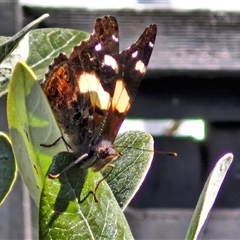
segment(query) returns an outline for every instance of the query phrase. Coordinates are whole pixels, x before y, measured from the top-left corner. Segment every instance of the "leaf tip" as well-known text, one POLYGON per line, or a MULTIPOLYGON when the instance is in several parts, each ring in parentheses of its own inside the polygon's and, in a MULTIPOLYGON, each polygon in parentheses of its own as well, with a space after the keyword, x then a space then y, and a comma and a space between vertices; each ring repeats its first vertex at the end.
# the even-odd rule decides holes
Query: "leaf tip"
POLYGON ((16 71, 16 69, 23 69, 29 73, 33 79, 37 80, 36 76, 32 70, 24 61, 21 60, 17 62, 15 66, 14 71, 16 71))

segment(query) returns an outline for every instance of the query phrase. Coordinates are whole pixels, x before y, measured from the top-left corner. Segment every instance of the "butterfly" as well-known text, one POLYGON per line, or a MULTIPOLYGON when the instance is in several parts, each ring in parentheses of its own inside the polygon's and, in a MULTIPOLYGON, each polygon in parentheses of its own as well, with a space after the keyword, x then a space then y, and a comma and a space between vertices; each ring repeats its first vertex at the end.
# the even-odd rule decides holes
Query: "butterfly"
MULTIPOLYGON (((140 36, 139 39, 128 48, 119 53, 119 30, 117 20, 112 16, 105 16, 96 19, 93 32, 88 39, 82 41, 79 45, 74 47, 69 57, 62 53, 57 56, 49 67, 41 86, 47 97, 58 124, 63 132, 65 140, 77 159, 66 168, 58 174, 51 176, 56 178, 63 172, 68 170, 72 166, 78 163, 85 169, 91 168, 95 171, 99 171, 108 167, 113 169, 114 165, 113 162, 120 155, 113 143, 117 135, 121 125, 132 104, 134 98, 140 83, 145 73, 154 47, 157 31, 157 26, 153 24, 146 28, 140 36)), ((98 184, 94 192, 97 190, 98 184)))

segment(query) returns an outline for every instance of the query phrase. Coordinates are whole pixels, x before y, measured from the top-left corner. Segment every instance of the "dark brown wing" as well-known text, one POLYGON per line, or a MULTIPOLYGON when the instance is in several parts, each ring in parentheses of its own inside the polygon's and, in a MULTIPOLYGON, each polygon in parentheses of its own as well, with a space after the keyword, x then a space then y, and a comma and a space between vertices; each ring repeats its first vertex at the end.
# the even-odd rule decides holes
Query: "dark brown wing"
POLYGON ((59 56, 55 58, 53 63, 49 67, 49 71, 46 73, 45 78, 41 84, 42 88, 45 93, 47 97, 56 119, 60 127, 67 136, 68 138, 66 139, 76 154, 80 153, 89 152, 89 142, 91 141, 93 132, 95 128, 95 125, 92 105, 91 105, 89 93, 81 94, 80 95, 78 87, 76 84, 76 75, 71 63, 67 57, 63 54, 59 54, 59 56))
POLYGON ((114 93, 112 100, 111 106, 109 110, 104 129, 103 134, 109 137, 109 139, 113 142, 125 117, 131 106, 133 100, 137 92, 137 90, 142 79, 146 72, 147 66, 149 62, 155 42, 157 31, 156 25, 150 25, 142 34, 136 42, 132 46, 125 50, 121 52, 118 58, 119 60, 119 73, 116 82, 114 93))
POLYGON ((76 84, 77 84, 81 94, 89 93, 92 106, 94 110, 95 128, 96 126, 95 132, 99 133, 94 135, 94 142, 97 142, 101 135, 101 130, 103 127, 112 99, 114 92, 116 79, 119 72, 118 60, 117 60, 119 53, 119 33, 117 21, 113 16, 104 16, 104 17, 96 19, 93 32, 87 40, 82 41, 80 45, 75 47, 69 58, 73 68, 75 69, 76 79, 76 84))
POLYGON ((69 58, 75 70, 79 87, 81 93, 90 92, 91 100, 93 106, 98 108, 107 110, 110 105, 110 99, 114 91, 116 74, 118 73, 118 65, 116 59, 119 53, 119 37, 118 26, 117 22, 115 18, 110 16, 105 16, 96 20, 93 33, 90 35, 89 39, 82 41, 80 45, 75 47, 69 58))

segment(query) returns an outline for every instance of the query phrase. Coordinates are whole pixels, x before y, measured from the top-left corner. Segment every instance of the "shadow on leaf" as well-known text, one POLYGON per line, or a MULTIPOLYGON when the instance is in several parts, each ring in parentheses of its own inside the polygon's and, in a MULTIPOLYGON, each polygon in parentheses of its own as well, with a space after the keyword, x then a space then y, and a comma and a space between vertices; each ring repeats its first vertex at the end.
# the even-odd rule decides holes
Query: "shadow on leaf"
MULTIPOLYGON (((48 214, 47 228, 52 228, 55 224, 60 215, 65 214, 65 216, 79 213, 77 205, 83 201, 79 199, 86 180, 87 174, 87 170, 81 168, 79 164, 74 166, 67 171, 62 173, 59 177, 55 179, 50 179, 47 175, 42 193, 40 205, 42 208, 42 215, 48 214)), ((48 174, 51 173, 58 173, 76 159, 73 154, 69 152, 61 152, 54 157, 52 165, 50 166, 48 174)))

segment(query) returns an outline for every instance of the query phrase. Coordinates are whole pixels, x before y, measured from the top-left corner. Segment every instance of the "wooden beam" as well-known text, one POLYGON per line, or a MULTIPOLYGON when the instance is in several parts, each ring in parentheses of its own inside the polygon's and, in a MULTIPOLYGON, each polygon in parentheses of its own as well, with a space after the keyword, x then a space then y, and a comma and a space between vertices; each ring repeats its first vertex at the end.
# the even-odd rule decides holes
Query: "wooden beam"
POLYGON ((24 7, 24 13, 26 21, 32 20, 33 16, 37 17, 46 12, 50 13, 50 17, 45 21, 45 25, 51 27, 59 27, 79 29, 92 33, 94 21, 97 17, 104 15, 114 15, 117 19, 120 25, 121 47, 122 49, 127 47, 136 40, 146 26, 152 23, 156 23, 158 27, 158 34, 155 48, 148 68, 166 71, 176 71, 181 74, 184 71, 227 71, 240 72, 240 30, 239 26, 240 20, 240 12, 225 12, 199 11, 185 11, 163 10, 159 9, 151 10, 138 11, 126 9, 116 11, 112 10, 101 10, 92 11, 84 9, 58 9, 34 8, 24 7))

